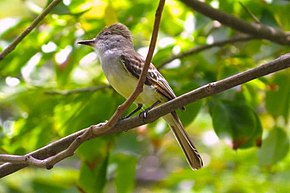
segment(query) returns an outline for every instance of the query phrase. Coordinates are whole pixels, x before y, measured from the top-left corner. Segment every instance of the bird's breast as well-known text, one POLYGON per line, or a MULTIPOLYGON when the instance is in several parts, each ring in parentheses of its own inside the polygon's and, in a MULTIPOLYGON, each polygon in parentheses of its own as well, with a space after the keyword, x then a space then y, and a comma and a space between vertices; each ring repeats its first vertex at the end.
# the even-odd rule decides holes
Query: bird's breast
MULTIPOLYGON (((113 55, 116 53, 110 53, 110 51, 108 51, 102 55, 104 56, 100 58, 102 67, 105 75, 108 81, 116 91, 124 97, 127 98, 129 97, 136 87, 138 80, 138 79, 125 69, 125 67, 121 62, 120 57, 117 55, 113 55)), ((158 100, 160 96, 158 94, 156 90, 153 86, 145 85, 144 84, 143 91, 134 102, 147 105, 151 105, 154 103, 158 100)))

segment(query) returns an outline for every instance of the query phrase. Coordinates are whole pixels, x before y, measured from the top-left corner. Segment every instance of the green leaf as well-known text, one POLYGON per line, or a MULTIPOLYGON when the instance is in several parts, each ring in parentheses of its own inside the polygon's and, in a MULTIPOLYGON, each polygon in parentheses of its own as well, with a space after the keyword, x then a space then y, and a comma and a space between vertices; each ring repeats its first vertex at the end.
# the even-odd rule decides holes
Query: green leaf
MULTIPOLYGON (((198 114, 202 106, 203 102, 202 100, 198 100, 198 101, 189 104, 185 106, 185 110, 183 111, 178 111, 178 113, 182 122, 184 126, 186 126, 192 123, 198 114)), ((177 90, 178 95, 180 95, 182 93, 188 92, 189 90, 193 90, 193 88, 197 88, 200 86, 196 83, 189 82, 188 84, 183 84, 182 87, 177 90)))
POLYGON ((118 154, 115 158, 115 160, 117 164, 116 176, 115 180, 117 191, 119 193, 128 193, 133 192, 135 183, 135 173, 136 169, 137 157, 133 155, 127 154, 118 154))
POLYGON ((77 150, 77 154, 80 159, 85 162, 89 163, 100 163, 103 159, 109 152, 109 147, 112 140, 113 142, 112 136, 107 136, 109 137, 105 137, 94 139, 87 141, 80 146, 77 150))
POLYGON ((172 50, 174 46, 175 45, 169 45, 165 47, 158 50, 159 51, 155 54, 153 59, 152 62, 156 67, 158 67, 161 65, 159 64, 163 62, 167 59, 171 56, 172 56, 172 50))
POLYGON ((280 73, 275 75, 271 84, 269 84, 269 88, 267 92, 266 93, 266 107, 269 113, 270 113, 276 118, 279 116, 283 116, 285 121, 287 121, 289 115, 290 103, 290 86, 289 88, 290 83, 290 79, 289 72, 286 71, 285 73, 280 73))
MULTIPOLYGON (((114 111, 116 106, 116 100, 112 100, 111 95, 110 97, 109 93, 99 91, 101 92, 89 93, 82 94, 77 97, 73 95, 66 98, 66 103, 65 107, 70 107, 65 109, 62 105, 57 107, 56 112, 57 118, 60 125, 61 130, 59 131, 63 134, 67 134, 99 122, 102 122, 110 117, 114 111)), ((114 98, 118 99, 117 97, 114 98)))
POLYGON ((106 175, 108 163, 108 159, 109 157, 107 154, 101 161, 100 159, 98 163, 93 163, 83 162, 80 169, 80 173, 78 182, 79 188, 83 191, 81 192, 92 193, 100 193, 102 192, 106 182, 106 175))
POLYGON ((260 18, 261 23, 274 27, 278 27, 278 25, 273 15, 273 13, 266 9, 264 9, 262 13, 262 15, 261 20, 260 18))
POLYGON ((118 21, 115 8, 114 7, 112 3, 111 2, 110 0, 109 2, 105 9, 105 13, 104 16, 105 22, 107 25, 111 25, 117 22, 118 21))
POLYGON ((230 139, 232 143, 233 149, 243 148, 252 147, 250 146, 260 145, 262 129, 260 122, 256 114, 250 107, 243 103, 239 102, 234 102, 223 100, 216 99, 212 99, 209 103, 209 107, 211 118, 212 116, 213 126, 215 131, 218 136, 223 139, 230 139))
POLYGON ((196 117, 198 114, 200 110, 202 105, 202 101, 200 100, 196 102, 190 104, 185 107, 185 111, 182 111, 177 114, 181 115, 180 118, 184 126, 186 126, 193 122, 193 121, 196 117))
MULTIPOLYGON (((63 2, 62 0, 56 7, 53 8, 55 9, 52 9, 51 13, 55 14, 62 15, 70 14, 70 10, 69 9, 63 2)), ((52 1, 53 0, 49 0, 47 3, 48 6, 52 1)))
POLYGON ((270 132, 263 142, 263 143, 257 154, 258 156, 259 163, 264 166, 267 166, 272 165, 283 159, 288 153, 289 151, 289 140, 287 134, 282 128, 276 127, 270 131, 270 132))
POLYGON ((129 132, 122 133, 116 138, 113 149, 114 152, 123 153, 134 155, 138 155, 138 156, 143 153, 144 150, 148 144, 146 144, 142 141, 138 140, 138 133, 137 135, 135 131, 127 131, 129 132))

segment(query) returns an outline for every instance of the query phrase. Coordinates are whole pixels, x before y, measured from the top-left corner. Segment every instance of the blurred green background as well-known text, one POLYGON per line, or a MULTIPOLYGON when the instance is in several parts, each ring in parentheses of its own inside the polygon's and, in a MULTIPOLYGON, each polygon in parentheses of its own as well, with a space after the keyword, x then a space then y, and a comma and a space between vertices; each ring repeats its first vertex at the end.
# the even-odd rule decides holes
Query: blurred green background
MULTIPOLYGON (((210 192, 241 193, 263 192, 272 193, 290 191, 289 121, 290 97, 290 71, 288 69, 231 89, 223 93, 186 106, 186 110, 178 112, 190 135, 194 141, 205 162, 205 167, 197 172, 190 169, 180 148, 163 120, 125 132, 98 138, 84 143, 77 151, 76 155, 59 163, 51 170, 26 168, 0 180, 0 193, 40 193, 44 192, 65 193, 84 192, 88 193, 107 192, 144 192, 189 192, 206 193, 210 192)), ((140 0, 131 1, 127 0, 112 1, 106 0, 64 0, 44 19, 42 23, 19 44, 16 49, 0 62, 0 153, 11 154, 24 154, 35 150, 78 130, 109 119, 116 107, 125 100, 109 87, 97 89, 108 84, 103 74, 95 53, 91 48, 77 45, 76 40, 93 38, 105 26, 118 21, 127 25, 133 34, 135 49, 146 56, 158 1, 140 0), (84 93, 77 89, 85 89, 84 93)), ((200 86, 229 76, 272 60, 290 51, 289 47, 258 39, 230 44, 205 50, 196 54, 174 60, 160 69, 176 93, 180 95, 200 86)), ((190 9, 177 0, 167 0, 162 17, 157 45, 153 63, 158 66, 175 54, 181 53, 192 48, 235 37, 241 34, 190 9)), ((262 23, 286 31, 290 31, 290 22, 289 18, 290 2, 281 0, 239 0, 206 0, 207 4, 249 22, 255 22, 253 15, 262 23)), ((12 42, 14 38, 23 31, 51 0, 0 0, 0 52, 12 42)))

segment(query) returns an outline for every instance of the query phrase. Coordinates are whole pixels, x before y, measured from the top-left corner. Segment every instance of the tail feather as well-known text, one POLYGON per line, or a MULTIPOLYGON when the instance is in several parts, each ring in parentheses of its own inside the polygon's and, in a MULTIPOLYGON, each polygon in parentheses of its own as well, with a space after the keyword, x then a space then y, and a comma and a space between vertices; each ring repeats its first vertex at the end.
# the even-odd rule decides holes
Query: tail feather
POLYGON ((190 139, 183 126, 175 111, 171 113, 166 115, 163 117, 170 126, 177 140, 183 151, 186 156, 188 162, 192 169, 198 169, 202 167, 203 166, 203 162, 201 157, 194 145, 190 139))

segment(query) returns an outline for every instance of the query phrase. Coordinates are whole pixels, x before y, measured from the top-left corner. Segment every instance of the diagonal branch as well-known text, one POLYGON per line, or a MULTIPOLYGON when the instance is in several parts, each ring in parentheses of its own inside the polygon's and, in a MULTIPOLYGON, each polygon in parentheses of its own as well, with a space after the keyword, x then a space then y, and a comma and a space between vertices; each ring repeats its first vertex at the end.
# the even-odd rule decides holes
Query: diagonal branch
POLYGON ((26 28, 18 37, 16 37, 12 43, 0 53, 0 61, 4 59, 4 57, 14 50, 19 43, 37 26, 44 18, 56 5, 62 1, 63 0, 53 0, 43 11, 39 16, 35 18, 31 25, 26 28))
POLYGON ((286 33, 279 29, 274 28, 263 24, 257 23, 250 23, 242 20, 236 17, 213 8, 206 4, 200 1, 196 0, 179 0, 189 7, 198 12, 214 20, 216 20, 223 24, 228 26, 238 31, 260 38, 266 39, 282 45, 289 45, 290 43, 290 33, 286 31, 286 33))
MULTIPOLYGON (((185 105, 196 101, 209 96, 222 92, 239 85, 250 81, 257 78, 270 74, 290 67, 290 53, 283 55, 278 58, 267 63, 259 66, 237 74, 216 82, 211 83, 189 92, 178 97, 149 111, 145 120, 139 116, 129 119, 122 120, 118 121, 116 125, 112 129, 101 132, 94 136, 89 136, 86 140, 96 137, 100 136, 128 130, 147 123, 152 122, 161 117, 185 105)), ((0 166, 0 177, 3 177, 15 172, 29 165, 30 163, 18 161, 24 157, 31 156, 36 159, 42 160, 49 159, 54 159, 54 156, 63 151, 67 149, 79 137, 90 130, 91 130, 91 127, 95 127, 94 130, 101 127, 98 125, 94 125, 65 137, 31 153, 25 156, 19 158, 19 156, 11 156, 11 159, 9 159, 9 155, 0 155, 0 162, 6 162, 0 166), (17 157, 17 160, 13 159, 13 157, 17 157)), ((56 160, 56 161, 60 161, 59 156, 56 160)))

